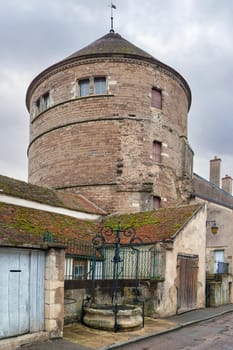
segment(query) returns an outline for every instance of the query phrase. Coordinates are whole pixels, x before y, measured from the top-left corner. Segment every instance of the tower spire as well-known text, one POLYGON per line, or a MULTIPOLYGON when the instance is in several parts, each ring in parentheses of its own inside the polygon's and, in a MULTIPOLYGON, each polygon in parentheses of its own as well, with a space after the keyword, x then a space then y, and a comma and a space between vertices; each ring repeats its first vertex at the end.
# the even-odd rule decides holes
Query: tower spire
POLYGON ((111 6, 110 4, 111 10, 111 27, 110 32, 113 33, 114 33, 113 22, 114 19, 113 14, 113 9, 116 9, 116 7, 112 2, 112 0, 111 1, 111 6))

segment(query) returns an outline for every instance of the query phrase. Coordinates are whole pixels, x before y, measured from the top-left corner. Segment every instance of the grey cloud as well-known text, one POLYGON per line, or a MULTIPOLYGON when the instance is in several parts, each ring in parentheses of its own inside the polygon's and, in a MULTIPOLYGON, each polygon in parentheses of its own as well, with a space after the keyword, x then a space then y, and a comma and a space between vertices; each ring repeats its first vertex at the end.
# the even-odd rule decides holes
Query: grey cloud
MULTIPOLYGON (((138 0, 113 0, 118 9, 114 13, 115 30, 127 39, 149 52, 157 58, 170 65, 180 72, 189 83, 193 96, 193 101, 189 116, 189 136, 191 145, 195 152, 196 172, 206 177, 208 166, 203 166, 205 159, 207 165, 210 156, 217 155, 226 160, 230 175, 233 175, 232 136, 233 123, 231 118, 233 81, 233 48, 231 43, 233 34, 233 2, 229 0, 218 1, 214 0, 163 0, 148 0, 143 2, 138 0)), ((12 177, 22 176, 26 177, 26 152, 28 141, 28 116, 25 108, 24 101, 27 85, 43 69, 69 55, 108 32, 110 28, 110 9, 108 0, 48 0, 10 0, 0 2, 0 15, 1 27, 5 29, 0 31, 1 52, 0 59, 0 70, 2 85, 0 80, 0 114, 1 122, 0 167, 6 166, 12 173, 12 177), (5 88, 4 81, 7 87, 12 86, 12 92, 5 88)))

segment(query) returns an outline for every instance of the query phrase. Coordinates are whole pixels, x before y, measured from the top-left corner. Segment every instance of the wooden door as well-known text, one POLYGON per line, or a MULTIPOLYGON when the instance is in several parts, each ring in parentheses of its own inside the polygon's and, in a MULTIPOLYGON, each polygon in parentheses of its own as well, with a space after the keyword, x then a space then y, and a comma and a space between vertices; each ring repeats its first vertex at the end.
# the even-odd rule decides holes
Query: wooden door
POLYGON ((177 290, 177 313, 181 313, 187 311, 195 309, 197 305, 197 283, 198 261, 198 255, 191 255, 179 254, 177 258, 178 279, 177 290))
POLYGON ((0 248, 0 301, 0 339, 2 338, 14 336, 31 332, 39 331, 44 329, 44 272, 45 260, 44 253, 40 251, 33 251, 21 249, 0 248))

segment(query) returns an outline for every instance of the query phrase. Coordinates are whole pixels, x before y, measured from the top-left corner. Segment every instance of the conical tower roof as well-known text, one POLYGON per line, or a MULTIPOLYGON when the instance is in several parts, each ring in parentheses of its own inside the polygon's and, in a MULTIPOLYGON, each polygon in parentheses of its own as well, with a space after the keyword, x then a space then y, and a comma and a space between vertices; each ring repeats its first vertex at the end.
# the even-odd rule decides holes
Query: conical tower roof
POLYGON ((119 33, 111 32, 103 36, 87 46, 77 51, 71 55, 59 62, 49 67, 43 71, 33 80, 28 88, 26 98, 26 104, 29 110, 29 103, 31 95, 33 90, 40 81, 44 79, 47 74, 51 74, 52 71, 56 71, 58 69, 62 69, 67 65, 87 59, 98 58, 109 58, 113 57, 115 58, 119 57, 124 58, 131 58, 148 62, 159 67, 168 72, 174 76, 179 80, 186 92, 189 102, 189 108, 191 104, 191 91, 188 84, 184 78, 177 71, 171 67, 158 60, 148 53, 138 47, 122 37, 119 33))
POLYGON ((153 59, 153 57, 149 54, 136 46, 125 39, 120 35, 118 33, 110 32, 87 46, 67 57, 68 60, 73 58, 77 59, 86 56, 90 56, 95 55, 93 56, 110 55, 131 55, 140 57, 148 59, 153 59))

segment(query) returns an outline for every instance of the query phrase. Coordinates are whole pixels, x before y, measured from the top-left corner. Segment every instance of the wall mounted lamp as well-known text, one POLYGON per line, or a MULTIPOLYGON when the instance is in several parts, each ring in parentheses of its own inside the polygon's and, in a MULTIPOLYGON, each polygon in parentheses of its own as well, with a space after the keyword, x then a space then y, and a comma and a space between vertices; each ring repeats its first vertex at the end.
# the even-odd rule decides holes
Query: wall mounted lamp
POLYGON ((210 223, 212 224, 211 227, 211 231, 213 235, 217 234, 219 228, 216 223, 216 220, 209 220, 211 221, 206 221, 206 228, 210 223))

